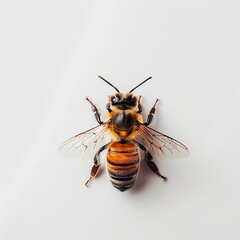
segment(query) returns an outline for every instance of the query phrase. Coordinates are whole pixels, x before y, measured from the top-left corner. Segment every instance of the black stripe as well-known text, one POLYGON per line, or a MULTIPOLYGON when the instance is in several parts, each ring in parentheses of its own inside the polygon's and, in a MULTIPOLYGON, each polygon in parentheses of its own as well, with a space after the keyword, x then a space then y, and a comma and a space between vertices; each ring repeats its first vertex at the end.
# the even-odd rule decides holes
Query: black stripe
POLYGON ((125 175, 117 174, 113 173, 115 174, 111 174, 109 173, 110 178, 117 179, 115 180, 120 179, 126 180, 129 179, 136 178, 137 174, 138 173, 125 175))
POLYGON ((110 176, 115 176, 130 177, 136 175, 138 173, 138 169, 130 170, 132 171, 120 170, 113 170, 109 168, 108 169, 108 170, 110 176))
POLYGON ((133 185, 135 181, 135 179, 131 179, 133 180, 125 181, 126 182, 121 181, 117 182, 118 183, 114 182, 114 180, 111 181, 114 186, 118 186, 123 187, 124 186, 133 185))
POLYGON ((124 177, 120 177, 112 176, 110 174, 110 178, 118 181, 129 181, 134 179, 134 177, 127 177, 129 178, 124 177))
POLYGON ((131 188, 133 184, 128 185, 124 186, 119 186, 115 184, 112 185, 118 189, 118 190, 123 191, 124 191, 130 188, 130 186, 131 188))

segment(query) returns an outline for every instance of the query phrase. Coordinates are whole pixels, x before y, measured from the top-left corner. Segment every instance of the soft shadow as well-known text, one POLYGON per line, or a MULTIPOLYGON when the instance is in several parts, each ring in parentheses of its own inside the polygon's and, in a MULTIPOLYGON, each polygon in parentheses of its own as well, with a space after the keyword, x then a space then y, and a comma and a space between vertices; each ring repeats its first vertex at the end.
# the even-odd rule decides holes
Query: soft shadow
POLYGON ((150 170, 145 162, 141 162, 141 166, 135 183, 130 190, 130 192, 135 193, 139 193, 137 192, 141 191, 149 185, 151 181, 152 175, 154 175, 150 170))
MULTIPOLYGON (((135 183, 132 187, 130 191, 133 193, 137 193, 141 191, 151 185, 152 181, 152 180, 157 178, 159 181, 159 183, 163 183, 164 182, 162 178, 158 176, 150 169, 145 161, 141 161, 141 163, 139 173, 135 183)), ((155 152, 153 154, 152 152, 153 160, 157 166, 160 172, 164 175, 164 174, 161 170, 161 162, 163 157, 159 154, 155 152)))
MULTIPOLYGON (((141 167, 137 178, 135 183, 131 189, 129 190, 134 194, 138 193, 140 192, 147 188, 149 186, 150 186, 153 181, 151 181, 157 178, 159 180, 159 184, 163 183, 163 179, 155 174, 151 170, 147 165, 147 163, 143 161, 142 163, 141 161, 141 167)), ((160 169, 159 164, 159 163, 156 163, 158 166, 160 169)))

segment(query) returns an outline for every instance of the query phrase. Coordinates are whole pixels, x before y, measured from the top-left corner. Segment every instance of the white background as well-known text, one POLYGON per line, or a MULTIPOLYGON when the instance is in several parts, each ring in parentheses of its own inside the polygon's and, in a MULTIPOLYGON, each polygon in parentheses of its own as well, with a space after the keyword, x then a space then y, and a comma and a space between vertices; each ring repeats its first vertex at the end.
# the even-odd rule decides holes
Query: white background
POLYGON ((86 1, 68 0, 18 1, 2 1, 1 2, 1 90, 0 169, 0 240, 14 240, 117 239, 211 240, 240 239, 239 227, 240 219, 240 163, 239 152, 240 116, 239 105, 240 27, 239 0, 203 0, 199 1, 181 0, 170 1, 110 0, 86 1), (143 105, 146 113, 157 97, 161 100, 152 126, 160 131, 178 139, 188 146, 191 153, 187 158, 156 160, 163 174, 168 175, 169 181, 164 183, 143 165, 135 187, 123 193, 113 188, 104 171, 87 189, 84 185, 92 164, 92 159, 70 158, 58 152, 58 146, 70 136, 97 125, 85 97, 94 101, 102 114, 106 113, 107 96, 116 93, 112 88, 99 79, 96 75, 102 75, 125 93, 149 76, 154 78, 134 92, 143 96, 143 105))

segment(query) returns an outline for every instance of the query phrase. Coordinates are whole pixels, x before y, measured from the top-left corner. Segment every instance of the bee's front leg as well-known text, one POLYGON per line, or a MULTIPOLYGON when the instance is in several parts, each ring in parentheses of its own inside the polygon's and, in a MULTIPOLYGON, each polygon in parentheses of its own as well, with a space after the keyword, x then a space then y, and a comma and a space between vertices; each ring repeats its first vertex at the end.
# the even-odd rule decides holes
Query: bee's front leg
POLYGON ((92 112, 93 112, 96 119, 99 124, 100 124, 104 123, 101 121, 100 113, 99 113, 97 108, 87 97, 86 99, 91 105, 92 112))
POLYGON ((108 111, 108 112, 112 112, 111 106, 110 103, 107 103, 106 108, 108 111))
POLYGON ((143 124, 145 125, 149 125, 151 123, 155 113, 156 109, 157 102, 160 100, 158 98, 155 102, 148 115, 147 122, 143 124))
POLYGON ((141 100, 141 96, 139 96, 137 104, 138 108, 138 113, 142 113, 142 109, 141 100))

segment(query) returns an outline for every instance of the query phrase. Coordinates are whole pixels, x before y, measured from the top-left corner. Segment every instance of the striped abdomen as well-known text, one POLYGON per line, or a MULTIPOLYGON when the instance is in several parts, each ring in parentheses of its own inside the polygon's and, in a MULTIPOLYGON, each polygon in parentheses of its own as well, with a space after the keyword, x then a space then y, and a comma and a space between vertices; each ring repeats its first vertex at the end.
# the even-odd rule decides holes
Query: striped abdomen
POLYGON ((109 175, 111 181, 114 186, 121 191, 124 191, 129 188, 134 184, 139 168, 139 152, 137 146, 132 142, 127 142, 123 143, 119 142, 114 142, 109 148, 107 156, 107 168, 109 175))

